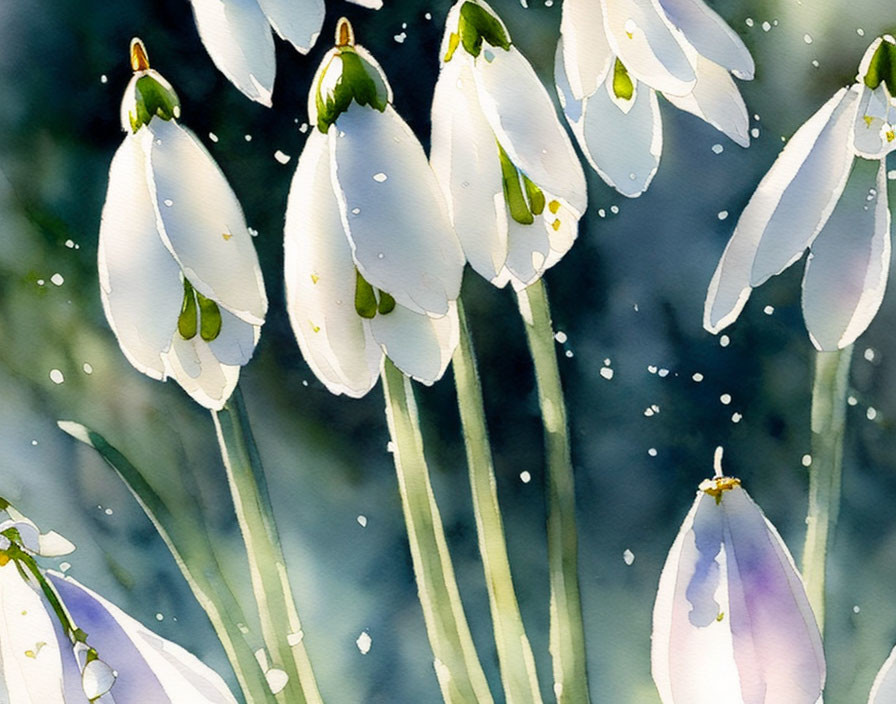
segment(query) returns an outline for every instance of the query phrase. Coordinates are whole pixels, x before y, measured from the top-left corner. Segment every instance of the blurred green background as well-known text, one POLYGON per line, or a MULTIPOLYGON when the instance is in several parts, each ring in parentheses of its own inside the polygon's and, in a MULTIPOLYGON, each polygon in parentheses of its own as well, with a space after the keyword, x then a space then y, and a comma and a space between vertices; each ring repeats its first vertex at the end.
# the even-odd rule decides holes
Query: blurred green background
MULTIPOLYGON (((101 311, 96 270, 97 233, 110 159, 121 138, 117 108, 128 77, 127 44, 135 34, 145 39, 153 66, 169 79, 183 99, 183 122, 199 134, 227 174, 254 229, 272 307, 254 360, 243 370, 242 385, 266 467, 311 657, 328 703, 440 701, 411 570, 379 388, 358 402, 330 395, 304 365, 286 319, 282 280, 282 227, 288 184, 303 143, 308 85, 341 13, 353 19, 358 39, 383 63, 394 88, 396 105, 426 145, 439 42, 449 1, 388 0, 379 13, 331 0, 321 42, 304 58, 280 41, 273 110, 249 102, 216 71, 199 41, 187 0, 133 0, 127 3, 0 0, 0 492, 46 529, 57 529, 78 544, 70 573, 210 663, 232 681, 223 653, 164 546, 130 495, 96 455, 56 429, 57 418, 78 420, 101 432, 165 490, 204 511, 235 580, 245 583, 240 543, 209 416, 172 383, 162 385, 135 372, 123 357, 101 311), (355 644, 363 631, 373 641, 366 655, 355 644), (293 157, 285 166, 274 158, 277 149, 293 157)), ((757 61, 756 81, 740 84, 759 138, 745 151, 699 120, 663 104, 664 148, 660 170, 646 196, 626 201, 588 170, 591 203, 573 251, 547 275, 556 328, 567 336, 557 347, 569 403, 577 481, 582 584, 593 701, 626 704, 658 702, 649 673, 650 612, 662 562, 701 479, 710 475, 713 448, 724 444, 726 471, 739 477, 799 557, 805 528, 810 373, 813 354, 798 308, 801 264, 757 290, 739 321, 722 340, 700 328, 706 286, 742 207, 788 136, 839 87, 852 81, 864 49, 877 34, 896 29, 896 8, 876 0, 832 2, 718 0, 710 3, 743 38, 757 61)), ((851 379, 842 515, 831 558, 828 628, 829 704, 865 701, 874 674, 896 640, 896 394, 896 294, 891 293, 856 349, 851 379)), ((550 685, 541 431, 532 371, 513 296, 469 275, 464 290, 480 360, 512 565, 546 698, 550 685)), ((492 684, 499 682, 450 372, 441 383, 418 392, 436 490, 476 642, 492 684)), ((549 85, 561 11, 560 0, 493 0, 519 46, 549 85)))

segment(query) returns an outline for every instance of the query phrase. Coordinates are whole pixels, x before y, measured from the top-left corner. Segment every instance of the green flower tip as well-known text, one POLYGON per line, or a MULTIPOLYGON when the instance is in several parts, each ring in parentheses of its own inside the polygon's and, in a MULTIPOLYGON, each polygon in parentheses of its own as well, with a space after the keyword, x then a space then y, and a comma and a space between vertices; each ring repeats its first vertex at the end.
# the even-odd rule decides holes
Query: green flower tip
POLYGON ((360 272, 356 270, 355 308, 358 315, 366 319, 373 319, 377 314, 385 315, 393 311, 396 305, 394 298, 389 294, 383 291, 374 289, 372 285, 364 279, 360 272))
POLYGON ((154 116, 166 120, 180 118, 180 101, 172 86, 156 71, 151 69, 145 45, 138 37, 131 40, 129 55, 131 67, 134 73, 123 98, 122 111, 123 129, 129 129, 135 133, 143 126, 149 123, 154 116))
POLYGON ((383 113, 390 100, 389 89, 381 69, 363 48, 356 47, 353 28, 347 18, 340 18, 336 30, 335 48, 328 54, 319 70, 313 87, 318 129, 325 133, 341 114, 347 110, 353 101, 362 106, 369 106, 383 113))
POLYGON ((222 318, 220 310, 216 302, 207 298, 194 289, 188 280, 184 279, 184 296, 181 311, 178 317, 177 326, 178 333, 186 340, 192 339, 198 332, 202 340, 209 342, 213 341, 220 335, 222 324, 222 318))
POLYGON ((882 82, 886 85, 891 95, 896 95, 896 41, 891 35, 884 35, 871 59, 863 80, 868 89, 875 90, 882 82))
POLYGON ((478 57, 482 49, 483 41, 493 47, 509 50, 511 46, 511 41, 508 33, 500 19, 478 3, 468 0, 460 7, 457 32, 450 35, 448 49, 444 58, 445 63, 451 60, 458 46, 462 46, 467 53, 474 57, 478 57))

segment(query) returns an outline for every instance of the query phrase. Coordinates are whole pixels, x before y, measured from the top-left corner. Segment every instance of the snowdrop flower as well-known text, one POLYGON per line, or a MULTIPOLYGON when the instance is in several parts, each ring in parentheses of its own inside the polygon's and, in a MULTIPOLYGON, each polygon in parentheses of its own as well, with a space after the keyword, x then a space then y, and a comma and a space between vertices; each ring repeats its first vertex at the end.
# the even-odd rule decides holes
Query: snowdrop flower
MULTIPOLYGON (((270 107, 276 68, 275 48, 271 28, 283 39, 290 42, 302 55, 308 53, 315 43, 320 32, 325 13, 324 0, 191 0, 200 39, 217 67, 246 97, 270 107)), ((376 9, 382 8, 382 0, 348 0, 365 8, 376 9)))
POLYGON ((864 55, 856 84, 839 90, 794 134, 759 185, 741 215, 709 287, 704 310, 704 327, 714 334, 735 321, 754 288, 800 259, 807 246, 810 250, 803 280, 802 305, 806 327, 817 350, 834 350, 848 346, 867 328, 881 305, 890 266, 890 213, 888 209, 885 156, 896 148, 896 45, 892 37, 877 38, 864 55))
POLYGON ((238 201, 216 163, 192 132, 178 124, 179 102, 169 83, 149 66, 142 43, 134 39, 131 52, 134 75, 126 90, 121 109, 122 126, 127 134, 112 161, 99 238, 98 263, 102 301, 106 315, 124 353, 133 366, 154 379, 174 378, 199 404, 216 410, 221 408, 237 384, 240 368, 250 360, 268 307, 257 256, 238 201))
POLYGON ((660 580, 653 615, 652 674, 664 704, 817 704, 824 686, 825 668, 821 638, 800 577, 782 538, 735 478, 725 477, 718 471, 715 478, 704 481, 669 553, 660 580))
POLYGON ((564 0, 555 65, 555 80, 565 115, 590 164, 606 182, 626 197, 637 197, 647 189, 658 167, 662 150, 662 130, 657 91, 678 108, 698 116, 744 147, 749 146, 748 113, 732 76, 746 80, 754 78, 754 62, 744 44, 731 28, 701 0, 564 0))
POLYGON ((896 666, 896 648, 894 648, 876 676, 868 700, 868 704, 892 704, 896 703, 896 666))
POLYGON ((459 294, 464 256, 448 218, 440 190, 419 141, 392 106, 392 92, 382 68, 364 48, 355 44, 350 24, 342 18, 337 28, 337 45, 324 58, 313 81, 308 105, 313 128, 299 159, 290 191, 286 216, 284 249, 287 308, 298 343, 309 366, 331 392, 360 398, 377 382, 384 354, 407 375, 428 384, 441 377, 456 346, 459 335, 455 303, 459 294))
POLYGON ((35 562, 37 557, 57 556, 61 547, 70 552, 75 547, 53 532, 53 549, 44 552, 36 527, 0 498, 0 506, 6 507, 0 516, 0 533, 3 539, 0 548, 0 701, 10 704, 142 704, 150 701, 162 704, 237 704, 221 677, 182 648, 154 634, 112 604, 74 580, 52 571, 45 571, 35 562))
POLYGON ((519 290, 535 282, 569 250, 577 235, 578 221, 587 207, 585 176, 549 96, 530 64, 512 42, 507 28, 490 7, 480 0, 460 0, 449 12, 440 52, 441 66, 433 100, 431 162, 447 200, 450 214, 470 265, 479 273, 498 287, 510 282, 519 290))

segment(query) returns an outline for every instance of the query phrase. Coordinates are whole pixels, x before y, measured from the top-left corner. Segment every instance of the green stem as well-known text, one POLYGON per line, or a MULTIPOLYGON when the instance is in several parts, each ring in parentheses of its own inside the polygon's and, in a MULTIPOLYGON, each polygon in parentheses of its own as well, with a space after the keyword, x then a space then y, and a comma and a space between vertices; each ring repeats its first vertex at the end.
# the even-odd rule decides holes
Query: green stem
POLYGON ((457 303, 460 331, 460 341, 452 360, 460 414, 465 444, 480 551, 483 562, 501 676, 507 704, 542 704, 532 650, 526 634, 513 584, 498 496, 481 390, 471 336, 462 303, 459 298, 457 303))
POLYGON ((554 688, 559 704, 587 704, 589 700, 583 620, 577 571, 577 538, 575 516, 575 488, 565 405, 556 354, 547 293, 543 281, 539 280, 518 293, 518 303, 523 320, 533 361, 544 430, 547 462, 547 527, 551 593, 550 608, 550 649, 553 660, 554 688))
POLYGON ((803 555, 802 572, 808 597, 815 613, 819 628, 824 633, 826 560, 829 542, 836 526, 840 505, 843 446, 849 368, 853 349, 851 345, 841 350, 816 353, 811 415, 811 463, 809 473, 809 501, 807 517, 807 531, 803 555))
POLYGON ((387 357, 384 364, 383 381, 387 421, 393 443, 394 460, 419 596, 430 645, 435 659, 434 666, 444 701, 448 704, 492 704, 493 700, 474 646, 463 608, 438 509, 429 479, 416 405, 410 381, 387 357))
POLYGON ((247 704, 264 704, 274 701, 274 697, 248 643, 239 628, 244 619, 242 610, 230 589, 224 582, 207 530, 198 513, 184 511, 175 516, 164 501, 135 466, 100 434, 80 424, 69 421, 59 421, 59 427, 76 439, 95 449, 105 461, 121 478, 154 526, 169 550, 195 598, 206 613, 227 656, 247 704))
POLYGON ((302 637, 302 631, 289 583, 261 463, 240 391, 238 387, 222 410, 212 413, 236 513, 248 556, 249 569, 264 641, 273 667, 286 671, 289 679, 277 699, 288 704, 321 704, 321 699, 302 637))

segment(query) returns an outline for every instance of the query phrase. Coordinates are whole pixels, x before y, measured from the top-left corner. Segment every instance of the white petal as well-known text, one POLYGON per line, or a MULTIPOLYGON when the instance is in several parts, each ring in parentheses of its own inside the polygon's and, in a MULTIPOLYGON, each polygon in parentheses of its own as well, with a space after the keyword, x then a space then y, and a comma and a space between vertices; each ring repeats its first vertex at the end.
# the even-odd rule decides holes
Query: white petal
POLYGON ((247 322, 259 325, 263 323, 267 307, 267 299, 256 252, 239 203, 220 169, 193 133, 172 121, 152 120, 150 131, 142 135, 150 154, 147 179, 155 204, 158 221, 163 228, 163 238, 180 264, 185 276, 199 292, 215 301, 247 322))
POLYGON ((737 87, 728 71, 719 65, 703 57, 698 55, 695 66, 697 81, 692 92, 684 96, 665 95, 665 97, 674 105, 701 118, 721 131, 742 147, 749 147, 749 119, 746 107, 737 87))
POLYGON ((605 31, 614 54, 618 56, 631 76, 657 90, 671 94, 684 95, 692 89, 696 79, 693 68, 672 29, 666 22, 656 0, 614 0, 602 2, 605 31))
POLYGON ((884 82, 872 91, 863 82, 860 86, 861 93, 855 119, 854 134, 854 144, 857 155, 870 159, 881 159, 896 148, 896 102, 890 96, 884 82))
POLYGON ((893 704, 896 700, 896 659, 896 647, 894 647, 889 656, 882 666, 875 679, 869 697, 868 704, 893 704))
POLYGON ((239 377, 240 366, 223 364, 215 356, 209 346, 198 334, 188 341, 176 333, 173 338, 171 348, 165 356, 167 373, 175 379, 196 402, 211 410, 220 410, 233 392, 239 377))
POLYGON ((133 366, 143 373, 157 379, 164 379, 165 371, 162 355, 169 348, 172 334, 175 330, 183 296, 180 268, 160 238, 150 192, 147 187, 145 161, 138 137, 128 136, 116 152, 110 168, 108 188, 100 228, 98 248, 98 267, 102 301, 108 322, 115 333, 122 351, 133 366))
POLYGON ((13 561, 8 561, 0 570, 0 665, 2 669, 0 680, 0 698, 6 704, 64 704, 62 660, 51 617, 47 610, 38 591, 24 581, 13 561))
POLYGON ((572 94, 577 100, 595 93, 609 69, 614 58, 603 27, 603 17, 600 3, 592 0, 564 0, 561 23, 562 51, 558 53, 556 61, 562 61, 572 94))
POLYGON ((572 246, 577 236, 579 216, 564 203, 549 193, 544 193, 547 205, 542 213, 535 217, 535 222, 529 225, 521 224, 508 217, 508 254, 504 272, 500 278, 502 287, 509 280, 515 290, 522 290, 539 279, 546 270, 558 262, 572 246))
POLYGON ((86 664, 82 673, 82 687, 84 692, 88 699, 92 701, 108 693, 114 684, 116 678, 114 672, 110 666, 100 659, 94 659, 86 664))
MULTIPOLYGON (((723 494, 721 504, 730 552, 728 573, 731 607, 731 628, 734 634, 734 646, 745 704, 816 704, 823 689, 826 671, 821 637, 802 580, 791 556, 779 534, 744 490, 737 487, 723 494)), ((716 500, 706 497, 714 505, 716 500)))
POLYGON ((849 137, 857 96, 855 92, 841 89, 796 132, 760 183, 743 212, 719 263, 709 288, 704 311, 704 327, 711 332, 717 332, 735 320, 749 297, 751 289, 796 261, 824 225, 842 191, 853 159, 849 137))
POLYGON ((843 194, 827 223, 812 244, 803 282, 803 312, 811 338, 819 350, 834 350, 850 344, 867 328, 879 309, 886 286, 890 263, 890 216, 887 204, 886 163, 857 159, 843 194))
POLYGON ((447 314, 436 318, 417 313, 399 305, 390 313, 376 316, 369 323, 374 336, 390 359, 402 372, 423 383, 429 385, 441 378, 458 343, 459 333, 456 305, 452 302, 447 314))
POLYGON ((215 65, 248 98, 270 107, 276 67, 274 44, 267 18, 260 8, 256 0, 191 0, 200 37, 215 65))
POLYGON ((220 676, 183 648, 154 634, 114 605, 72 579, 50 571, 48 576, 78 626, 88 633, 88 641, 98 652, 100 656, 118 675, 110 694, 119 702, 164 702, 168 704, 237 704, 235 699, 220 676))
POLYGON ((754 60, 740 38, 717 13, 710 8, 701 0, 658 0, 671 24, 682 31, 688 41, 702 56, 732 72, 740 79, 752 79, 755 71, 754 60))
POLYGON ((330 138, 333 185, 358 269, 370 284, 392 295, 398 303, 417 311, 443 315, 459 293, 464 260, 463 253, 449 219, 441 191, 421 145, 408 126, 389 104, 383 112, 354 103, 335 121, 330 138))
POLYGON ((377 10, 382 8, 383 2, 382 0, 347 0, 354 4, 370 9, 377 10))
POLYGON ((435 89, 432 112, 431 164, 444 194, 450 216, 466 256, 475 271, 491 282, 495 279, 503 266, 507 253, 507 226, 498 146, 493 132, 481 109, 470 63, 461 55, 456 55, 449 63, 443 64, 435 89))
POLYGON ((383 354, 355 307, 356 270, 331 182, 328 137, 314 128, 309 136, 299 160, 290 190, 286 214, 284 257, 287 311, 302 354, 314 373, 332 393, 361 397, 373 387, 378 379, 383 354))
POLYGON ((54 531, 50 531, 39 536, 39 546, 36 552, 43 557, 60 557, 71 553, 76 549, 75 545, 65 537, 54 531))
POLYGON ((483 111, 497 139, 515 166, 542 190, 552 192, 566 201, 577 213, 582 214, 587 206, 586 184, 583 171, 567 134, 561 124, 552 101, 531 65, 514 46, 508 51, 497 48, 484 48, 474 64, 474 74, 483 111))
POLYGON ((257 0, 258 3, 271 25, 280 37, 291 42, 300 53, 305 54, 313 47, 320 33, 323 22, 325 11, 323 0, 257 0))
POLYGON ((715 704, 719 702, 750 704, 816 704, 826 675, 821 640, 801 579, 781 538, 740 486, 722 492, 720 500, 701 492, 681 528, 664 567, 655 603, 652 654, 652 671, 664 704, 715 704))

